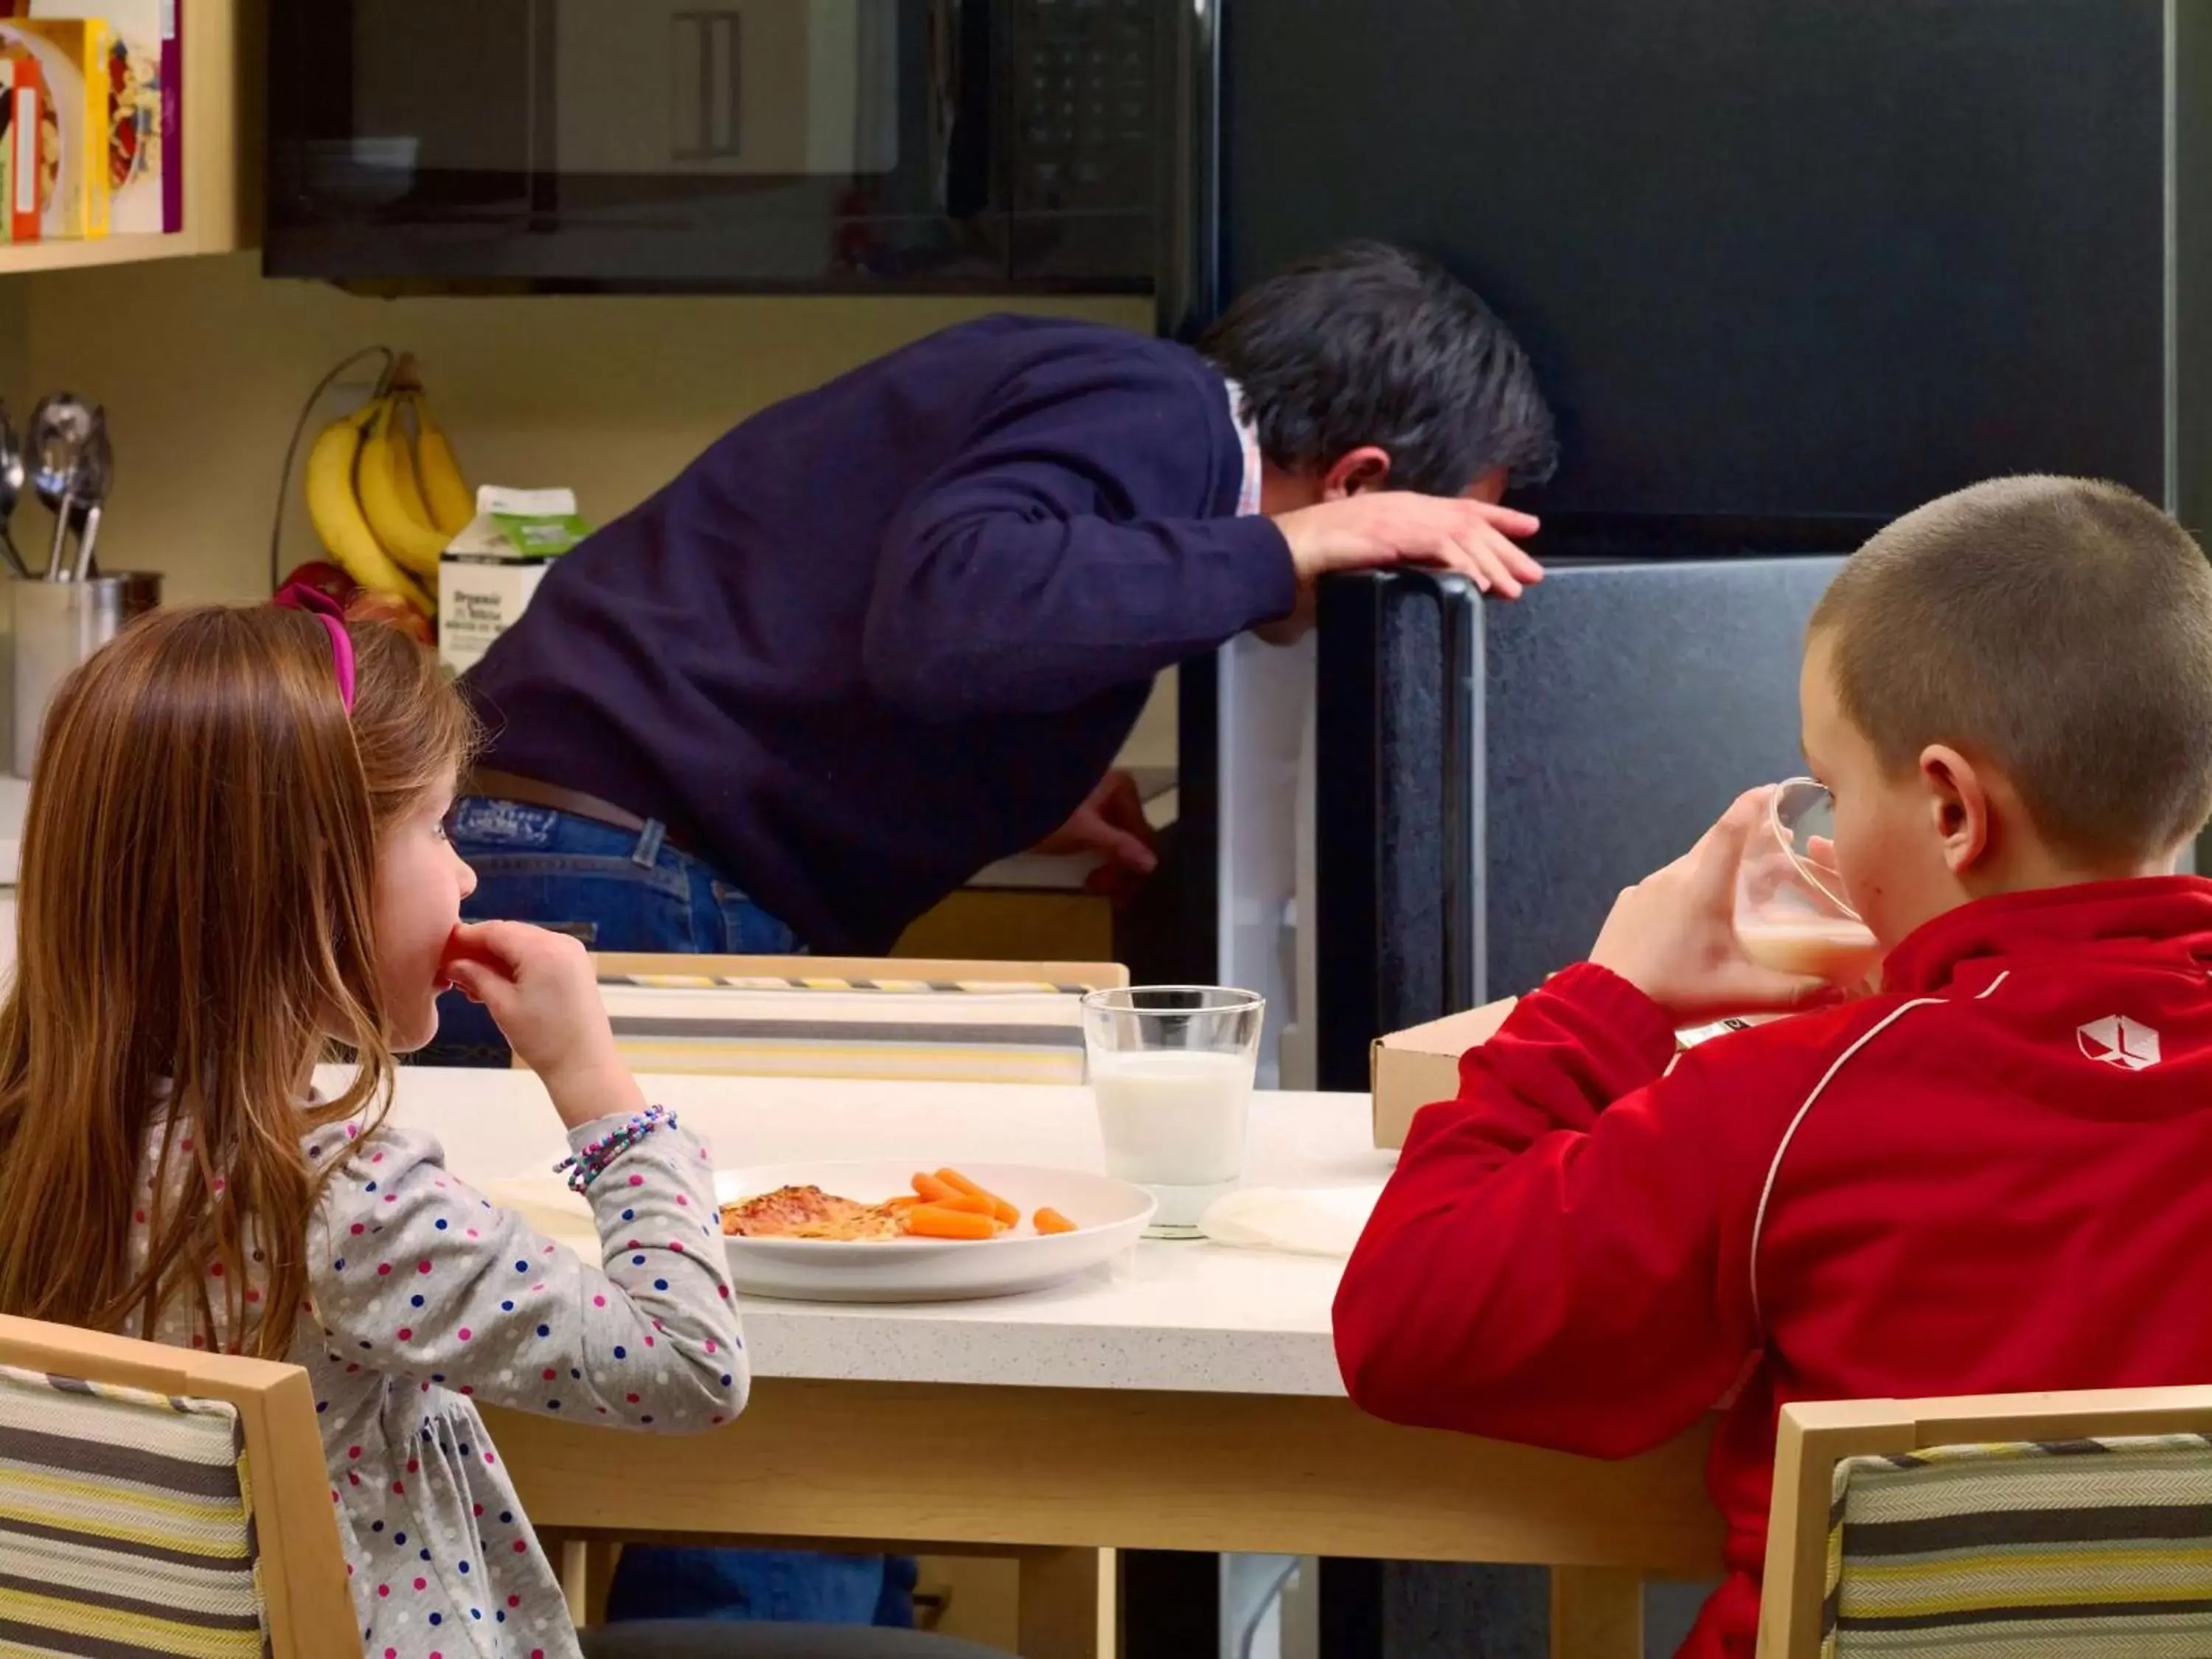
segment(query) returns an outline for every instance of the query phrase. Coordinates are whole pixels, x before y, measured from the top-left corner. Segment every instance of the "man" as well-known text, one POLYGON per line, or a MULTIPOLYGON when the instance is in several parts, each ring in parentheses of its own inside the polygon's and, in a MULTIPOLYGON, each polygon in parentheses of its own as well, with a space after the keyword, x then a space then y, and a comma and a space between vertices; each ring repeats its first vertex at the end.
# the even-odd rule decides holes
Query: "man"
POLYGON ((649 501, 562 558, 521 617, 465 681, 490 742, 453 833, 481 882, 467 914, 567 927, 601 951, 882 954, 908 923, 990 862, 1042 842, 1141 874, 1152 858, 1133 791, 1109 772, 1159 672, 1252 629, 1286 640, 1310 624, 1315 585, 1324 574, 1410 562, 1454 568, 1509 599, 1542 574, 1515 541, 1536 521, 1497 505, 1509 484, 1547 477, 1556 453, 1551 419, 1518 344, 1472 291, 1410 253, 1360 244, 1300 265, 1244 295, 1197 348, 1069 320, 999 316, 947 330, 747 420, 649 501))
MULTIPOLYGON (((1541 573, 1512 541, 1534 521, 1495 505, 1508 484, 1545 477, 1555 454, 1550 418, 1519 346, 1473 293, 1413 255, 1365 245, 1311 261, 1245 295, 1198 349, 1066 320, 997 316, 937 334, 738 425, 662 491, 560 560, 523 616, 465 682, 491 734, 477 789, 455 816, 459 842, 482 878, 476 912, 574 927, 600 949, 883 952, 909 922, 991 861, 1037 844, 1069 819, 1106 775, 1159 672, 1255 626, 1281 637, 1304 627, 1321 575, 1409 561, 1451 567, 1509 598, 1541 573)), ((1124 860, 1141 855, 1101 822, 1077 823, 1073 837, 1124 860)))

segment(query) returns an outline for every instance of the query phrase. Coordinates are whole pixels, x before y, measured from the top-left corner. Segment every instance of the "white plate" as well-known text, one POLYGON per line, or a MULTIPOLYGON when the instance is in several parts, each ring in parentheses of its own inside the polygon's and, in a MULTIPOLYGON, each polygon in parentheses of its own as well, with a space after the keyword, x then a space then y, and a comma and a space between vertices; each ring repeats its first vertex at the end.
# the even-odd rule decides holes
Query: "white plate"
MULTIPOLYGON (((737 1288, 743 1294, 779 1299, 852 1303, 913 1303, 1008 1296, 1055 1285, 1121 1255, 1136 1243, 1156 1208, 1153 1198, 1139 1188, 1097 1174, 1048 1168, 963 1163, 962 1173, 1020 1208, 1024 1218, 1016 1231, 988 1241, 943 1241, 908 1237, 868 1243, 774 1238, 725 1238, 727 1257, 737 1288), (1072 1233, 1042 1237, 1030 1231, 1030 1218, 1038 1207, 1053 1207, 1078 1225, 1072 1233)), ((757 1196, 786 1186, 811 1186, 866 1204, 909 1192, 914 1164, 876 1162, 796 1164, 716 1173, 717 1198, 726 1203, 757 1196)))

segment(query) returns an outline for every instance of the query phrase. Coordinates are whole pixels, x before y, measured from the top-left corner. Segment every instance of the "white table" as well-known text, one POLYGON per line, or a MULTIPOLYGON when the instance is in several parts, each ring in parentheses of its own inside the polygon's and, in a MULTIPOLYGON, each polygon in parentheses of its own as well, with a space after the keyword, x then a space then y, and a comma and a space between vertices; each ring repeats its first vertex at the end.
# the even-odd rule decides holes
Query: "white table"
MULTIPOLYGON (((1060 1288, 1004 1300, 929 1306, 860 1307, 750 1301, 743 1314, 757 1376, 1247 1394, 1261 1378, 1267 1394, 1341 1397, 1330 1336, 1329 1305, 1341 1268, 1334 1261, 1189 1243, 1146 1243, 1122 1263, 1060 1288)), ((842 1158, 910 1159, 917 1169, 982 1161, 1102 1169, 1101 1149, 1087 1090, 1039 1087, 691 1078, 656 1079, 649 1091, 712 1144, 719 1169, 842 1158)), ((424 1069, 405 1074, 397 1115, 441 1136, 454 1170, 472 1181, 545 1175, 567 1150, 558 1123, 532 1076, 424 1069)), ((1387 1176, 1390 1157, 1370 1146, 1364 1097, 1263 1096, 1247 1180, 1251 1185, 1371 1186, 1387 1176)))
MULTIPOLYGON (((568 1536, 771 1538, 845 1545, 905 1544, 1021 1555, 1041 1608, 1101 1595, 1094 1549, 1103 1547, 1538 1564, 1577 1571, 1555 1574, 1555 1651, 1608 1657, 1640 1651, 1636 1588, 1645 1573, 1711 1574, 1717 1562, 1720 1524, 1704 1492, 1702 1434, 1622 1464, 1601 1464, 1497 1443, 1391 1427, 1360 1414, 1342 1395, 1328 1333, 1338 1263, 1194 1243, 1143 1243, 1126 1263, 1057 1290, 1006 1301, 884 1309, 751 1302, 744 1313, 757 1385, 744 1419, 714 1437, 628 1442, 619 1460, 605 1455, 605 1431, 507 1413, 492 1414, 502 1453, 538 1526, 568 1536)), ((1088 1091, 1076 1088, 665 1077, 646 1089, 714 1145, 718 1167, 854 1158, 1100 1166, 1100 1150, 1088 1091)), ((566 1148, 556 1119, 528 1073, 422 1070, 404 1074, 396 1115, 441 1135, 454 1170, 477 1183, 544 1173, 566 1148)), ((1268 1094, 1256 1096, 1248 1182, 1275 1187, 1370 1186, 1387 1174, 1388 1156, 1373 1149, 1364 1097, 1268 1094)), ((1097 1627, 1078 1620, 1024 1626, 1030 1659, 1091 1651, 1097 1627)))

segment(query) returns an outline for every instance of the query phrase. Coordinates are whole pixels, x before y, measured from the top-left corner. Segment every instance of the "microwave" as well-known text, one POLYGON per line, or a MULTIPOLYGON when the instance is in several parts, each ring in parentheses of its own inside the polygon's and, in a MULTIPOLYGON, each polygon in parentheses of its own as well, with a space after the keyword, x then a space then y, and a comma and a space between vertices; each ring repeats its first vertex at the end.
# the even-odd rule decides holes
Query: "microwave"
POLYGON ((318 0, 270 8, 266 274, 406 290, 1157 292, 1170 319, 1194 306, 1210 227, 1214 0, 318 0))

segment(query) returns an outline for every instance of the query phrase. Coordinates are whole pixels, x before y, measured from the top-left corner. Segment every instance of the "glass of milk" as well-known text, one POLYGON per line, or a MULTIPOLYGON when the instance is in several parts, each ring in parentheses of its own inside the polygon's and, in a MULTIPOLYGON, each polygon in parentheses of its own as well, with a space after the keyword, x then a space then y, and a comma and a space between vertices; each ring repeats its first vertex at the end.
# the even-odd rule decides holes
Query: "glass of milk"
POLYGON ((1198 1219, 1212 1201, 1234 1188, 1242 1176, 1249 1101, 1266 1002, 1255 993, 1221 988, 1160 987, 1108 989, 1090 993, 1083 1000, 1084 1029, 1090 1073, 1097 1103, 1109 1174, 1148 1188, 1159 1205, 1147 1237, 1195 1238, 1198 1219))
POLYGON ((1737 878, 1735 933, 1747 956, 1767 967, 1850 987, 1865 980, 1879 964, 1881 953, 1873 936, 1849 902, 1832 848, 1833 802, 1826 787, 1811 778, 1796 778, 1775 786, 1766 817, 1747 842, 1737 878))

